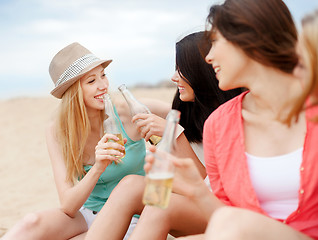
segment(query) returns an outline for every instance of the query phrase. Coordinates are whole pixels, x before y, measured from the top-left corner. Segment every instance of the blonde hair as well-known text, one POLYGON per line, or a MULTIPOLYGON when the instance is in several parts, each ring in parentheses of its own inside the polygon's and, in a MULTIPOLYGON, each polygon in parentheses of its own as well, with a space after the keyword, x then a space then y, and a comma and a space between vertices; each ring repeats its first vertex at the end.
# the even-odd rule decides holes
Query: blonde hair
POLYGON ((91 130, 91 125, 87 113, 85 104, 83 98, 83 93, 81 88, 80 81, 76 81, 64 94, 60 106, 57 121, 57 135, 59 143, 61 147, 63 156, 67 171, 67 175, 66 180, 74 183, 80 177, 84 176, 86 173, 83 166, 84 151, 87 140, 91 130))
MULTIPOLYGON (((302 35, 301 33, 302 54, 305 66, 308 72, 308 79, 305 80, 305 84, 303 92, 301 96, 296 101, 287 121, 291 119, 294 116, 298 116, 301 111, 304 110, 304 105, 308 97, 310 97, 311 101, 308 107, 313 106, 318 104, 318 51, 318 9, 312 13, 305 16, 302 20, 302 35)), ((318 115, 314 120, 318 121, 318 115)))
POLYGON ((317 10, 303 18, 302 23, 303 29, 302 36, 304 51, 303 56, 304 54, 304 59, 306 67, 309 72, 309 78, 307 88, 307 95, 310 95, 313 99, 312 104, 317 105, 318 93, 318 8, 317 10))

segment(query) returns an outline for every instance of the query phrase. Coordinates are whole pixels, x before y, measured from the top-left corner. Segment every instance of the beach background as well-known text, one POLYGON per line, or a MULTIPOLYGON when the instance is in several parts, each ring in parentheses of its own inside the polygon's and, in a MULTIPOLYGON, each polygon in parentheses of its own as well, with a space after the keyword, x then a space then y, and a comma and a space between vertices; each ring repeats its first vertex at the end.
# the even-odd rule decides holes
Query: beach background
MULTIPOLYGON (((57 194, 54 183, 45 141, 45 127, 60 101, 47 94, 53 86, 48 73, 49 63, 58 50, 75 41, 80 43, 102 58, 115 60, 105 69, 113 87, 124 83, 129 87, 137 87, 133 91, 137 97, 151 97, 171 102, 175 89, 165 88, 156 84, 168 80, 175 70, 175 43, 183 37, 193 32, 204 30, 209 9, 212 4, 224 2, 221 0, 201 0, 199 4, 191 0, 163 0, 159 1, 137 0, 114 1, 110 0, 31 0, 27 1, 11 0, 9 1, 0 1, 0 28, 1 32, 0 45, 1 56, 0 61, 0 184, 0 237, 15 223, 27 213, 59 206, 57 194)), ((308 0, 299 1, 293 0, 284 0, 292 13, 298 28, 300 28, 300 19, 307 13, 318 7, 318 1, 308 0)))
MULTIPOLYGON (((24 97, 8 99, 0 101, 0 147, 1 151, 0 160, 0 174, 1 178, 0 185, 0 237, 20 219, 28 213, 42 210, 59 206, 58 196, 55 186, 45 140, 45 130, 48 122, 52 117, 60 101, 51 96, 45 97, 24 97)), ((138 98, 156 98, 167 102, 171 102, 176 88, 162 88, 141 88, 131 89, 133 94, 138 98)))

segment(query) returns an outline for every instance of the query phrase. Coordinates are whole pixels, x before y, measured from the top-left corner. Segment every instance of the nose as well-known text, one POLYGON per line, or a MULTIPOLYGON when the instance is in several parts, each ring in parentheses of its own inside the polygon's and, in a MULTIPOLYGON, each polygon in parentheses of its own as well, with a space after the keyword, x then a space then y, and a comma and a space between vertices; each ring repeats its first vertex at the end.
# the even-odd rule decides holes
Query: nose
POLYGON ((213 46, 212 46, 209 51, 206 57, 205 56, 205 60, 207 63, 212 65, 213 61, 213 46))
POLYGON ((176 70, 171 78, 171 82, 172 80, 175 84, 176 83, 179 81, 180 76, 177 70, 176 70))
POLYGON ((103 78, 99 78, 99 83, 98 87, 101 91, 102 90, 108 89, 109 83, 108 78, 106 76, 103 78))

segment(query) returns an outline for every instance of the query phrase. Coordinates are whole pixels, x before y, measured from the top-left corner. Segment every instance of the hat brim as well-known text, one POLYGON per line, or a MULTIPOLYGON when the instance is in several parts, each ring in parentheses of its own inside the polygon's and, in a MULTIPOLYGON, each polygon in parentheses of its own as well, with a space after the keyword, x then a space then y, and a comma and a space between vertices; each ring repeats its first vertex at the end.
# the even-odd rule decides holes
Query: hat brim
POLYGON ((61 99, 66 90, 73 84, 88 72, 96 67, 100 65, 102 65, 103 68, 105 68, 113 61, 111 60, 100 60, 93 63, 86 68, 82 70, 80 74, 70 79, 54 88, 51 92, 52 95, 57 98, 61 99))

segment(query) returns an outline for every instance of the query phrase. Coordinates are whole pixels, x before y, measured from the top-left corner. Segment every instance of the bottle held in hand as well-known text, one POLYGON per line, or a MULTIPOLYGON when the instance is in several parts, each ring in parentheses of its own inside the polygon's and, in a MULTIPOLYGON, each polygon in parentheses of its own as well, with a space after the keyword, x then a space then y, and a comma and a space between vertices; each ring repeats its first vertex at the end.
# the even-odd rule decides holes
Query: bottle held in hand
MULTIPOLYGON (((121 92, 129 106, 132 117, 133 116, 138 113, 145 113, 150 114, 151 112, 146 105, 143 104, 136 99, 133 95, 127 88, 125 84, 123 84, 118 87, 118 88, 120 92, 121 92)), ((149 141, 152 145, 156 145, 161 141, 161 137, 160 136, 152 135, 149 140, 149 141)))
POLYGON ((179 123, 180 117, 180 112, 176 110, 170 110, 170 111, 167 117, 167 124, 165 128, 163 137, 154 154, 155 160, 151 169, 146 177, 146 186, 144 192, 143 199, 143 203, 147 205, 157 206, 164 209, 168 206, 171 194, 174 172, 174 168, 170 158, 170 153, 172 152, 175 141, 175 136, 177 124, 179 123))
MULTIPOLYGON (((106 114, 104 122, 103 121, 104 134, 107 133, 113 134, 119 138, 119 140, 117 141, 115 141, 123 146, 124 146, 123 134, 122 133, 120 124, 119 120, 116 115, 114 111, 114 108, 110 97, 109 94, 105 94, 104 97, 105 110, 105 114, 106 114)), ((123 156, 116 156, 118 159, 119 160, 125 157, 125 150, 119 150, 122 154, 123 152, 123 156)), ((113 141, 111 138, 109 141, 113 141)), ((113 148, 108 148, 111 149, 113 148)))

